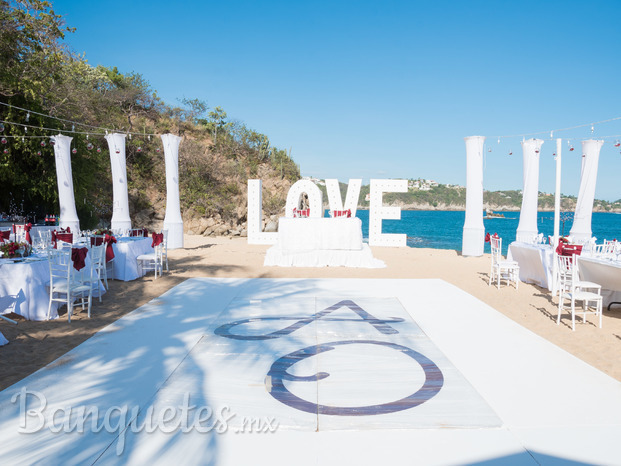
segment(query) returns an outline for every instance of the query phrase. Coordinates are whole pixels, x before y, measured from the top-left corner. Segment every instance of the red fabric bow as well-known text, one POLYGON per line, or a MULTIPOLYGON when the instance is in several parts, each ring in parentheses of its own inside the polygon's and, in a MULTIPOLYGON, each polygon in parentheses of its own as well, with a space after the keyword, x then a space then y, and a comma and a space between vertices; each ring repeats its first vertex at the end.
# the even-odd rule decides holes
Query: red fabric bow
POLYGON ((155 233, 155 231, 152 235, 152 248, 156 247, 157 246, 163 242, 163 233, 155 233))
POLYGON ((6 230, 4 231, 0 231, 0 240, 5 241, 9 241, 11 232, 10 230, 6 230))
POLYGON ((73 264, 74 268, 78 271, 85 267, 85 258, 88 252, 88 249, 84 247, 85 248, 72 248, 71 257, 73 264))
POLYGON ((57 249, 57 232, 54 230, 52 230, 51 235, 52 245, 54 249, 57 249))
POLYGON ((556 253, 562 256, 566 256, 581 255, 582 250, 583 246, 581 245, 573 245, 567 244, 560 242, 556 249, 556 253))
POLYGON ((494 233, 491 237, 489 233, 487 233, 485 237, 485 242, 490 242, 492 237, 498 239, 499 237, 497 233, 494 233))
POLYGON ((111 260, 115 257, 113 249, 112 244, 117 242, 116 238, 114 236, 106 234, 104 240, 105 243, 107 244, 106 249, 106 262, 112 261, 111 260))

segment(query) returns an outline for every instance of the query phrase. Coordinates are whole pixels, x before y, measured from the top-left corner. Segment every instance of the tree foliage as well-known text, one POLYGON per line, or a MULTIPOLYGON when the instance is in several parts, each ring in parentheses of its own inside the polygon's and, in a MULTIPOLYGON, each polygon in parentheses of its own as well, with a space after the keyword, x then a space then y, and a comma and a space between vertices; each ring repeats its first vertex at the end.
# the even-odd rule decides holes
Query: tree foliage
POLYGON ((71 156, 77 209, 82 225, 89 226, 110 218, 112 198, 109 154, 103 128, 122 133, 134 133, 126 142, 128 185, 130 189, 130 209, 142 209, 149 203, 148 191, 165 192, 165 176, 162 162, 161 140, 147 135, 171 132, 185 136, 180 152, 180 188, 184 208, 196 207, 206 213, 233 217, 242 196, 241 184, 245 184, 248 176, 256 176, 260 166, 269 167, 283 178, 297 180, 300 171, 287 154, 271 146, 266 136, 248 128, 240 121, 231 120, 221 107, 209 108, 205 101, 183 97, 180 106, 172 107, 163 103, 145 79, 137 72, 123 73, 115 67, 91 66, 84 57, 74 53, 62 42, 66 34, 74 32, 53 9, 50 2, 39 0, 0 0, 0 104, 0 120, 6 122, 2 134, 8 142, 0 145, 0 182, 6 195, 0 197, 0 211, 40 216, 59 212, 53 151, 48 138, 54 134, 63 133, 73 137, 72 146, 78 151, 71 156), (76 128, 70 121, 80 122, 76 128))

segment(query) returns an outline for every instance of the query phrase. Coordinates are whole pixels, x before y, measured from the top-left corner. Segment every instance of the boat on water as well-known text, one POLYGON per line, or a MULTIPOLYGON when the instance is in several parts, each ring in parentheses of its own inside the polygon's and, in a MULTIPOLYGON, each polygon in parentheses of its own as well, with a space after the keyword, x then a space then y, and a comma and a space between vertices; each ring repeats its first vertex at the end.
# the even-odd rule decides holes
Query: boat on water
POLYGON ((488 209, 486 209, 484 219, 487 218, 505 218, 504 214, 500 213, 496 213, 488 209))

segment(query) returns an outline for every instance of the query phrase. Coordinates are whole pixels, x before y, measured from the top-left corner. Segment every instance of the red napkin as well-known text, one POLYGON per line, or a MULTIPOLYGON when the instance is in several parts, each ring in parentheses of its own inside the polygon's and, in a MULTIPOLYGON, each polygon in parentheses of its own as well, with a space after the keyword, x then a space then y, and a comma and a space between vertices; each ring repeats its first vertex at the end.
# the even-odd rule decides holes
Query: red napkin
POLYGON ((106 262, 112 261, 111 260, 115 257, 113 249, 112 244, 117 242, 116 238, 114 236, 106 234, 104 240, 104 241, 107 245, 106 250, 106 262))
POLYGON ((25 233, 26 231, 25 237, 27 242, 31 245, 32 245, 32 241, 30 233, 31 227, 32 229, 32 225, 33 224, 29 223, 24 226, 25 233))
POLYGON ((153 248, 157 246, 163 242, 163 233, 155 233, 155 231, 152 235, 152 246, 153 248))
POLYGON ((78 271, 85 267, 85 258, 88 252, 88 248, 82 247, 84 248, 72 248, 71 257, 73 264, 74 268, 78 271))
POLYGON ((142 233, 143 237, 147 238, 149 237, 148 228, 147 230, 146 228, 142 230, 142 233))

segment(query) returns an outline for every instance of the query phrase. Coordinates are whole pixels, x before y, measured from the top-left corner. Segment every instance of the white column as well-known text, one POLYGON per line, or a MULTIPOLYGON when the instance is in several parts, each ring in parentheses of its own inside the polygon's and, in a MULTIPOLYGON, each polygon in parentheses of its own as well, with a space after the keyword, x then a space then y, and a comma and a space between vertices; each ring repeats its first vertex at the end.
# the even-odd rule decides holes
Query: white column
POLYGON ((408 188, 408 180, 380 180, 372 179, 370 182, 370 201, 369 224, 369 246, 403 247, 407 245, 407 234, 382 234, 382 219, 401 219, 401 207, 391 207, 383 205, 383 192, 407 192, 408 188))
POLYGON ((126 169, 125 134, 114 133, 105 136, 108 143, 110 155, 113 191, 113 212, 111 222, 111 229, 131 229, 131 222, 129 214, 128 195, 126 169))
POLYGON ((309 180, 299 180, 291 186, 288 192, 286 201, 285 214, 286 217, 293 217, 293 209, 298 207, 300 196, 304 193, 308 194, 310 213, 310 217, 320 218, 324 216, 323 206, 322 193, 315 183, 309 180))
POLYGON ((168 249, 184 248, 183 223, 180 207, 179 188, 178 159, 178 151, 181 137, 168 133, 160 136, 163 142, 166 170, 166 185, 167 193, 165 218, 163 224, 163 229, 168 231, 168 249))
POLYGON ((597 177, 599 154, 604 140, 590 140, 582 141, 583 165, 579 191, 573 223, 570 233, 574 241, 581 242, 589 240, 592 236, 591 225, 592 213, 597 177))
POLYGON ((339 183, 337 179, 326 179, 325 181, 329 204, 329 208, 331 211, 338 210, 351 210, 352 217, 356 216, 358 201, 359 203, 359 195, 361 187, 362 179, 350 179, 348 184, 345 204, 343 204, 340 189, 339 183))
POLYGON ((57 175, 58 192, 60 208, 59 226, 63 228, 70 227, 71 231, 77 233, 79 230, 79 221, 76 209, 72 175, 71 158, 71 145, 72 137, 60 135, 53 136, 56 171, 57 175))
POLYGON ((520 217, 516 235, 516 241, 522 241, 531 243, 538 234, 537 219, 538 193, 539 161, 539 155, 543 140, 535 138, 522 141, 523 157, 523 195, 520 217))
POLYGON ((462 240, 462 256, 481 256, 484 252, 484 242, 485 232, 483 220, 483 145, 486 138, 482 136, 473 136, 465 138, 467 160, 466 209, 462 240))
MULTIPOLYGON (((555 161, 556 161, 555 205, 554 222, 554 233, 552 245, 554 251, 558 245, 560 228, 560 213, 561 191, 561 158, 562 140, 558 137, 556 141, 557 144, 555 161)), ((556 279, 557 274, 558 264, 556 260, 553 260, 553 271, 552 275, 553 279, 552 284, 552 294, 555 295, 559 284, 556 279)))
POLYGON ((263 216, 262 211, 262 181, 259 179, 250 179, 248 182, 248 202, 247 225, 248 236, 247 237, 248 244, 276 244, 278 237, 278 233, 274 232, 262 232, 262 225, 263 216))

